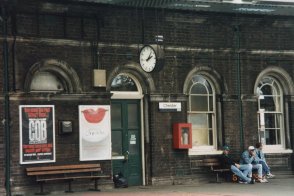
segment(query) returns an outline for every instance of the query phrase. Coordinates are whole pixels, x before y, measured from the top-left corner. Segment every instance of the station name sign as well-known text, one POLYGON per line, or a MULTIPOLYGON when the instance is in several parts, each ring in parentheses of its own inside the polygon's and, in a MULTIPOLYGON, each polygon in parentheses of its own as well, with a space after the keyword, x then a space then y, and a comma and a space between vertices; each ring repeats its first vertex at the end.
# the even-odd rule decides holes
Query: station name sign
POLYGON ((159 111, 162 112, 181 112, 181 102, 159 102, 159 111))

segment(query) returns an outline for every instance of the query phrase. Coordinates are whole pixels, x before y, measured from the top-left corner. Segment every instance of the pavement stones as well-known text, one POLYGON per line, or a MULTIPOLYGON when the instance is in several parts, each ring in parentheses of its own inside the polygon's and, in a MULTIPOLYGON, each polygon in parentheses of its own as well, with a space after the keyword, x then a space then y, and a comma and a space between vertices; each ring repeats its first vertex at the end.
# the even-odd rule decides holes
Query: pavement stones
POLYGON ((193 185, 172 185, 166 186, 162 185, 158 186, 141 186, 125 188, 111 189, 102 189, 101 192, 92 192, 88 191, 69 193, 71 194, 60 192, 52 193, 48 196, 66 196, 120 196, 294 196, 294 178, 282 178, 276 179, 269 179, 269 183, 242 184, 236 183, 227 182, 219 183, 209 183, 193 185))

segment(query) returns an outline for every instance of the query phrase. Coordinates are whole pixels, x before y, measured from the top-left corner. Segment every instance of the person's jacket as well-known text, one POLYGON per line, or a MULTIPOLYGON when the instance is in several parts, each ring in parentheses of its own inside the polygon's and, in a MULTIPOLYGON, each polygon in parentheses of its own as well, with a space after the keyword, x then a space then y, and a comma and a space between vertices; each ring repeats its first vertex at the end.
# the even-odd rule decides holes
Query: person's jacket
POLYGON ((235 163, 231 157, 230 156, 223 153, 220 157, 220 161, 222 165, 223 168, 229 168, 232 166, 230 165, 235 165, 235 163))
POLYGON ((259 160, 257 156, 254 157, 250 155, 248 150, 247 150, 243 152, 241 156, 240 164, 256 164, 260 161, 259 160))
POLYGON ((265 161, 265 156, 262 150, 256 149, 255 148, 255 152, 258 159, 265 162, 266 160, 265 161))

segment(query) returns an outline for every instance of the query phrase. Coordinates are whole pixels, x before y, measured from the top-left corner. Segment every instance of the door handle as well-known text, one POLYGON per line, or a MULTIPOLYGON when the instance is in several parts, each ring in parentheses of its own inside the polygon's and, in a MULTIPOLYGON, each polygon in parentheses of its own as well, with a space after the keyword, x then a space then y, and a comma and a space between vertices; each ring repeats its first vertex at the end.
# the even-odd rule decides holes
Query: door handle
POLYGON ((127 160, 128 160, 129 152, 130 151, 126 151, 124 154, 124 159, 127 160))

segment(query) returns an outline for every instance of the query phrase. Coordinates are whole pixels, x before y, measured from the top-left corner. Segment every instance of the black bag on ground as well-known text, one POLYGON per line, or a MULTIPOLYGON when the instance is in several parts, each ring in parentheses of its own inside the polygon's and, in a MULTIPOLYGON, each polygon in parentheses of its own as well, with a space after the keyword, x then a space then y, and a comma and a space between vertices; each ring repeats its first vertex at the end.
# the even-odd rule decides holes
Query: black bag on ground
POLYGON ((117 173, 119 174, 114 174, 113 176, 113 180, 115 188, 124 188, 128 187, 128 183, 126 178, 125 178, 121 172, 117 173))

